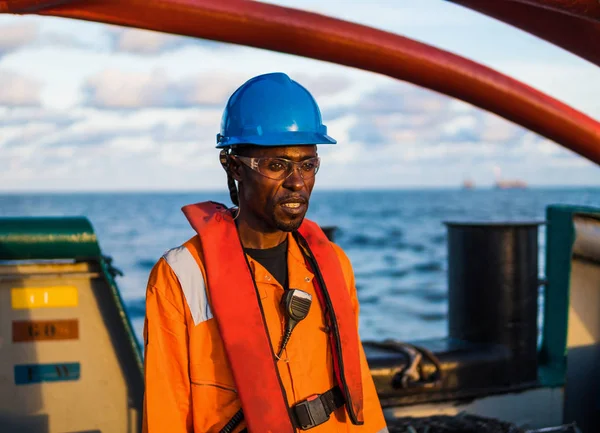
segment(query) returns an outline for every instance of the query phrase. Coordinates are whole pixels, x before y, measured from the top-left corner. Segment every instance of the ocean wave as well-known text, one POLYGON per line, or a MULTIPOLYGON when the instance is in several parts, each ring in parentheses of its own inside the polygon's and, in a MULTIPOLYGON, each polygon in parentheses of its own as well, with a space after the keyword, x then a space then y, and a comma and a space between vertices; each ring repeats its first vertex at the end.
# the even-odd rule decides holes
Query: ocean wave
POLYGON ((350 237, 343 242, 344 247, 365 249, 364 248, 380 249, 388 247, 400 251, 410 251, 419 253, 424 251, 427 249, 427 245, 420 243, 412 242, 408 242, 398 237, 391 234, 385 235, 373 235, 357 234, 350 237))
POLYGON ((447 301, 448 297, 448 293, 447 292, 437 291, 420 291, 419 296, 425 300, 434 303, 441 303, 447 301))
POLYGON ((136 267, 140 268, 144 270, 148 270, 148 271, 152 269, 156 263, 156 260, 150 259, 141 259, 136 262, 136 267))
POLYGON ((145 298, 139 298, 133 300, 125 301, 125 308, 127 311, 129 317, 133 319, 134 318, 145 317, 145 298))
POLYGON ((368 270, 355 272, 355 277, 358 279, 363 280, 375 278, 402 279, 406 277, 415 276, 425 274, 436 274, 444 271, 444 267, 442 263, 437 261, 432 261, 428 262, 421 262, 408 267, 401 268, 397 268, 389 266, 373 268, 368 270))
POLYGON ((416 265, 411 268, 415 271, 419 273, 439 272, 443 271, 443 264, 440 262, 424 262, 426 263, 421 263, 416 265))
POLYGON ((422 244, 414 243, 400 242, 395 245, 396 249, 401 250, 409 250, 415 252, 422 252, 426 250, 426 246, 422 244))
POLYGON ((358 279, 368 279, 381 277, 390 278, 402 278, 410 274, 411 270, 410 268, 406 269, 398 269, 387 267, 383 268, 380 268, 366 272, 356 272, 354 276, 358 279))
POLYGON ((402 295, 414 293, 415 289, 411 287, 400 286, 396 286, 394 287, 393 287, 387 291, 387 294, 394 295, 402 295))
POLYGON ((376 295, 372 295, 368 296, 362 297, 359 299, 360 304, 363 305, 375 304, 379 303, 380 299, 380 296, 376 295))
POLYGON ((363 247, 372 247, 376 248, 388 246, 389 244, 389 239, 382 237, 369 236, 361 234, 357 234, 352 236, 347 240, 346 245, 350 246, 363 247))
POLYGON ((447 241, 447 235, 445 234, 438 234, 440 235, 435 235, 430 238, 431 242, 436 245, 445 245, 447 241))
POLYGON ((447 318, 447 313, 435 312, 420 312, 422 313, 417 313, 416 316, 417 317, 422 320, 428 322, 441 321, 445 321, 447 318))

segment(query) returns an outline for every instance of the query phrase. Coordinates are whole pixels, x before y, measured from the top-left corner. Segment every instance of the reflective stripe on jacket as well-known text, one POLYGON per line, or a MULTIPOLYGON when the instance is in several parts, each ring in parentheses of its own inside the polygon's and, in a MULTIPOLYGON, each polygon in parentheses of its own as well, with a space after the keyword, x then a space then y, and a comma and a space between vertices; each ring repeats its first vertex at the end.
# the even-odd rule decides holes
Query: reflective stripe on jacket
MULTIPOLYGON (((206 284, 204 260, 197 235, 181 247, 168 251, 152 270, 147 288, 146 319, 144 332, 146 381, 144 420, 144 431, 150 433, 167 432, 218 432, 240 407, 231 371, 211 308, 206 284)), ((277 368, 290 406, 316 393, 321 394, 335 385, 329 335, 324 322, 322 309, 318 302, 314 302, 308 316, 297 326, 277 368)), ((337 432, 357 432, 374 433, 387 431, 380 406, 361 345, 360 354, 364 399, 364 426, 352 425, 345 408, 336 410, 327 422, 310 430, 314 433, 337 432)), ((279 304, 283 291, 282 286, 257 262, 247 256, 260 296, 260 300, 273 347, 278 347, 281 340, 284 322, 279 304)), ((305 291, 317 298, 312 281, 314 276, 307 268, 304 257, 292 236, 288 234, 288 262, 289 286, 305 291)), ((332 244, 338 256, 355 313, 358 319, 358 305, 352 270, 348 259, 340 248, 332 244)), ((234 432, 242 430, 246 425, 243 421, 234 432)))

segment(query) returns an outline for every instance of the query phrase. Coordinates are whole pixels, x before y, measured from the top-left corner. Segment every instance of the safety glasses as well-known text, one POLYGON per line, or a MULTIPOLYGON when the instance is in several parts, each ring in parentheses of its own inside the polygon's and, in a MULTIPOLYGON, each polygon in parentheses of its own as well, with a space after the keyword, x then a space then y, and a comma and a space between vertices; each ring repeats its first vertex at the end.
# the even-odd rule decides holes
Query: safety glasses
POLYGON ((314 177, 319 170, 320 160, 319 156, 296 162, 285 158, 265 157, 247 157, 234 155, 235 158, 239 159, 242 163, 266 177, 271 179, 278 180, 286 179, 298 166, 300 174, 303 179, 308 179, 314 177))

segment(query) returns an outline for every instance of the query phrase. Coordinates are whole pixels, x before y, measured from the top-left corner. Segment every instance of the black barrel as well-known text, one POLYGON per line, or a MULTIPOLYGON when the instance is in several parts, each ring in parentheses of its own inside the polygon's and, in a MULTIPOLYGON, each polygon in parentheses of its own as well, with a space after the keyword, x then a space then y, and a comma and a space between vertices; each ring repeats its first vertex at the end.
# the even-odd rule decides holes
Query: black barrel
POLYGON ((447 222, 448 232, 449 331, 449 337, 477 343, 498 343, 506 346, 512 351, 511 370, 511 383, 535 381, 537 377, 537 348, 538 280, 538 232, 539 222, 511 223, 495 223, 447 222))
POLYGON ((337 226, 324 226, 326 227, 322 227, 323 232, 324 232, 328 239, 332 242, 334 242, 335 234, 337 230, 337 226))

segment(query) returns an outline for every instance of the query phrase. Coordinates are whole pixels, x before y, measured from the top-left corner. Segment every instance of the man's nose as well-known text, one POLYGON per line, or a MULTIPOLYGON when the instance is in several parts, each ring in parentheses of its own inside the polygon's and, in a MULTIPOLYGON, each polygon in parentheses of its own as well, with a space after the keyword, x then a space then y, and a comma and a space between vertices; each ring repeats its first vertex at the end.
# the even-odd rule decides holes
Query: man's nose
POLYGON ((301 168, 297 165, 293 165, 291 172, 285 180, 284 185, 287 189, 293 190, 297 190, 301 189, 304 185, 304 180, 301 174, 301 168))

